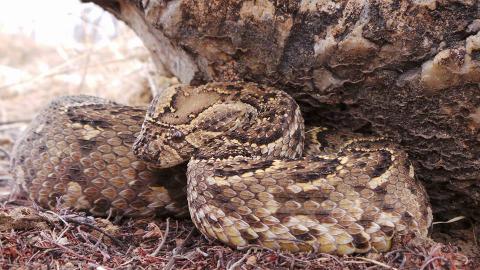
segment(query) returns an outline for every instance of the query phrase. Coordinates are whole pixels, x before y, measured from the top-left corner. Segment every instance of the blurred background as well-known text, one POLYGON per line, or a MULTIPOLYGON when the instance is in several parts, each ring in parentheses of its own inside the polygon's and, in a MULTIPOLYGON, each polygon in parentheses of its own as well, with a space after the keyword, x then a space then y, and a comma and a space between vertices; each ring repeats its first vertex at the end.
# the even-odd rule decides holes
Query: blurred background
MULTIPOLYGON (((83 4, 75 0, 51 0, 45 1, 25 0, 23 1, 0 1, 0 181, 8 178, 8 160, 6 152, 10 151, 14 141, 38 111, 56 96, 86 94, 104 97, 124 104, 141 105, 147 104, 151 97, 151 89, 159 89, 177 82, 175 78, 169 78, 156 73, 148 53, 142 43, 130 29, 107 12, 92 4, 83 4)), ((6 192, 0 190, 0 196, 6 192)))

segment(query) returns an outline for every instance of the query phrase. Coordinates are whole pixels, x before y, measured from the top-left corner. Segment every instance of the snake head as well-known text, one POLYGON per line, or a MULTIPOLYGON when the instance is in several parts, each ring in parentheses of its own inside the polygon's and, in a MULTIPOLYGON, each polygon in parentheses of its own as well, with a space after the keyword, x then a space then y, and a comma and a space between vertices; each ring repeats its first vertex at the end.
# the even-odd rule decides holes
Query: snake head
POLYGON ((155 97, 150 105, 140 133, 133 147, 135 155, 144 160, 155 164, 163 168, 175 166, 193 157, 198 151, 214 141, 219 137, 232 132, 242 127, 254 118, 255 111, 250 105, 242 103, 232 97, 240 90, 234 89, 225 92, 223 84, 210 84, 203 87, 194 87, 186 85, 177 86, 168 88, 155 97))
POLYGON ((170 127, 162 127, 154 123, 150 123, 146 121, 144 124, 141 132, 133 146, 133 151, 135 155, 142 159, 162 168, 166 168, 175 166, 187 160, 192 156, 195 149, 185 139, 185 134, 180 130, 170 127))

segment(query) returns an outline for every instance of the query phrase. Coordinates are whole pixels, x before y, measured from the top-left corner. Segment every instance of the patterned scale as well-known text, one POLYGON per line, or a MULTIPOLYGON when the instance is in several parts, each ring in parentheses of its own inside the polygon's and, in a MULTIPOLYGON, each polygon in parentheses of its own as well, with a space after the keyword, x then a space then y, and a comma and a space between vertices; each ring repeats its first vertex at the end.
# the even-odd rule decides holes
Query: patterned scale
POLYGON ((273 88, 251 83, 212 83, 198 87, 180 86, 168 88, 155 98, 145 115, 145 108, 124 106, 98 98, 85 96, 58 98, 38 115, 16 144, 12 156, 12 171, 17 183, 30 199, 49 209, 58 205, 86 211, 99 216, 114 215, 143 216, 156 214, 183 217, 189 212, 194 223, 205 236, 235 247, 243 247, 251 244, 295 252, 308 251, 346 254, 388 250, 396 237, 411 233, 425 237, 432 218, 425 191, 416 180, 406 153, 387 140, 319 127, 304 131, 303 119, 297 104, 289 95, 273 88))
POLYGON ((192 219, 201 232, 209 238, 216 239, 235 247, 244 247, 250 244, 291 251, 309 251, 341 254, 362 253, 370 251, 387 251, 391 246, 393 237, 412 232, 419 236, 426 236, 431 219, 431 213, 424 189, 414 178, 413 170, 408 161, 405 153, 385 140, 365 137, 356 139, 349 134, 342 134, 328 143, 332 134, 313 131, 307 134, 306 156, 301 158, 304 140, 303 121, 298 106, 292 98, 277 89, 249 83, 213 83, 199 87, 183 86, 171 88, 152 102, 140 135, 134 146, 134 153, 145 159, 168 167, 190 159, 187 172, 187 196, 192 219), (197 97, 208 97, 198 104, 197 97))
POLYGON ((43 207, 53 208, 59 203, 65 207, 71 207, 78 210, 86 210, 95 215, 104 216, 109 214, 135 216, 142 216, 156 214, 166 214, 176 216, 184 216, 188 214, 185 192, 185 165, 167 169, 158 169, 154 166, 135 157, 131 149, 134 141, 140 130, 147 109, 120 105, 98 98, 85 96, 63 97, 54 101, 33 120, 29 128, 17 142, 14 150, 11 169, 17 182, 30 198, 43 207))

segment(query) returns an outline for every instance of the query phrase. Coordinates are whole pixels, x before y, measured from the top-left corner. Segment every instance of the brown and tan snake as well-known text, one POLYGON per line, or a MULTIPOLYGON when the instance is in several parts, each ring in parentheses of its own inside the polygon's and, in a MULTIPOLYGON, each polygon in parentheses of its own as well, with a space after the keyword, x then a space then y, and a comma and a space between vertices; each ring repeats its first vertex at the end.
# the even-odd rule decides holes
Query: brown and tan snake
POLYGON ((183 85, 168 88, 155 98, 148 109, 121 105, 98 98, 83 96, 58 98, 38 115, 16 145, 13 153, 12 171, 18 184, 32 200, 45 207, 52 208, 58 204, 102 216, 112 214, 132 216, 161 215, 190 216, 197 227, 206 237, 218 240, 234 247, 258 245, 273 249, 344 254, 388 251, 395 237, 411 233, 425 237, 432 218, 425 190, 416 180, 406 153, 385 139, 362 136, 317 127, 305 132, 302 115, 296 102, 282 91, 255 83, 231 83, 212 83, 197 87, 183 85))

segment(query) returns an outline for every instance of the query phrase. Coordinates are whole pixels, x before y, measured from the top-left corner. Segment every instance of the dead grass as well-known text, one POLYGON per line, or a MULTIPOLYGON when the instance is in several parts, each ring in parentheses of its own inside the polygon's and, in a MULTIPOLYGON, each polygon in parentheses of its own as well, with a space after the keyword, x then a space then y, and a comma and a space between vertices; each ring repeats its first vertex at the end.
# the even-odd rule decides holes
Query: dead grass
MULTIPOLYGON (((455 235, 456 239, 463 239, 457 246, 438 244, 412 243, 408 246, 398 247, 386 254, 370 254, 366 257, 338 257, 326 254, 290 254, 254 247, 236 251, 217 242, 208 241, 198 233, 190 221, 164 218, 110 220, 89 217, 63 209, 47 211, 18 199, 14 204, 3 204, 0 208, 0 268, 5 269, 209 269, 458 269, 475 269, 479 262, 476 241, 467 241, 475 238, 476 232, 470 229, 460 230, 447 234, 438 227, 437 234, 445 244, 453 240, 444 235, 455 235), (457 252, 459 247, 464 251, 469 250, 469 258, 457 252)), ((146 104, 150 98, 150 85, 154 84, 160 89, 176 82, 176 78, 169 78, 155 73, 146 50, 127 27, 118 28, 119 35, 107 45, 98 45, 86 39, 85 43, 74 47, 59 45, 55 47, 43 46, 24 36, 0 35, 0 150, 0 193, 0 197, 6 198, 10 191, 8 184, 12 181, 8 168, 8 154, 15 140, 36 112, 55 96, 70 94, 89 94, 103 97, 127 104, 146 104)))
POLYGON ((339 257, 326 254, 293 254, 274 251, 254 246, 238 251, 215 242, 208 241, 198 233, 190 221, 165 218, 124 219, 117 223, 104 219, 90 217, 64 210, 46 211, 19 201, 28 205, 22 206, 8 204, 0 208, 0 264, 5 268, 62 269, 85 268, 108 269, 431 269, 474 269, 471 261, 463 255, 456 252, 455 248, 439 244, 424 246, 413 243, 384 254, 371 254, 366 257, 357 257, 353 256, 339 257))

